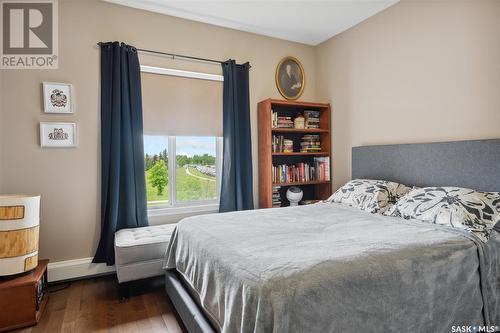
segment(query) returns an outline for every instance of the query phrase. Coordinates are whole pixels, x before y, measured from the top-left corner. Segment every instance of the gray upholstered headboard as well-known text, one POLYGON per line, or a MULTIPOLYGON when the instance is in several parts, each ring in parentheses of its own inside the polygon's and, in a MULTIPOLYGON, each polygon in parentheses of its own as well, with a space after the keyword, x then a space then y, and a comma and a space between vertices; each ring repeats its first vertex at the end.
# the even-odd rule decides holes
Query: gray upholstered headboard
POLYGON ((500 139, 448 142, 433 143, 388 145, 353 147, 352 152, 352 178, 378 179, 387 180, 420 187, 427 186, 459 186, 484 191, 495 191, 500 192, 500 139))

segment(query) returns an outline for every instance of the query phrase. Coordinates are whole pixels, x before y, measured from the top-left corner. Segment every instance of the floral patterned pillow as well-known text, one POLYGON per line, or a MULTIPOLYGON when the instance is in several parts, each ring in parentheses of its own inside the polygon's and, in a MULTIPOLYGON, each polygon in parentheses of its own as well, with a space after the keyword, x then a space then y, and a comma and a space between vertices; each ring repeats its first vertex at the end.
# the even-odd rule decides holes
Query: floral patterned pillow
POLYGON ((373 213, 383 213, 394 205, 398 199, 410 191, 412 189, 404 185, 393 182, 380 180, 358 179, 350 181, 340 188, 327 200, 332 202, 345 204, 354 207, 373 213))
POLYGON ((466 230, 475 234, 484 241, 488 240, 491 231, 500 220, 500 193, 496 192, 480 192, 469 189, 456 187, 428 187, 411 190, 412 191, 400 199, 386 215, 401 217, 405 219, 416 219, 432 223, 449 226, 466 230))

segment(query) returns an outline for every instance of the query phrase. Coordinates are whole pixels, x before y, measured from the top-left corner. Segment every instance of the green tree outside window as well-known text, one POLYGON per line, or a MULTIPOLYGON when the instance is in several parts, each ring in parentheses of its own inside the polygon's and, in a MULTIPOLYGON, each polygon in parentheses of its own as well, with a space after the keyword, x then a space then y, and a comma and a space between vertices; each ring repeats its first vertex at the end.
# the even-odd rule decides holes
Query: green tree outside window
POLYGON ((156 161, 153 166, 152 166, 148 175, 148 180, 153 188, 156 188, 158 195, 162 195, 164 190, 167 185, 168 181, 168 170, 165 163, 163 159, 159 159, 161 160, 156 161))

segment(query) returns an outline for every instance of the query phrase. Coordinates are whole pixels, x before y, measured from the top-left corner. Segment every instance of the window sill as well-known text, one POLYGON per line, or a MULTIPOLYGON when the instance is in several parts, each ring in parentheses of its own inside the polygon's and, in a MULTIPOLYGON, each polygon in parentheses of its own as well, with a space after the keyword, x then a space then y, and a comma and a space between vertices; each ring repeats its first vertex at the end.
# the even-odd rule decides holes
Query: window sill
POLYGON ((166 216, 179 215, 197 215, 205 213, 211 213, 218 212, 219 207, 219 203, 210 203, 208 204, 204 204, 184 206, 176 206, 174 207, 170 206, 154 208, 148 208, 148 217, 166 216))

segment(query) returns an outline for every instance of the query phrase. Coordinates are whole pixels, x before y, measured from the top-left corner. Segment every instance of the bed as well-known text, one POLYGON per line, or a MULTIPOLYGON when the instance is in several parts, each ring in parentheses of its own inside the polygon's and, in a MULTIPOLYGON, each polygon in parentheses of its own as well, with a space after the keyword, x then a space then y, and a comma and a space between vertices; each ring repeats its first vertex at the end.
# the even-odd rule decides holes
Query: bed
MULTIPOLYGON (((493 327, 500 324, 500 232, 494 231, 486 244, 469 233, 447 227, 373 214, 339 204, 321 203, 316 205, 199 216, 185 219, 179 223, 172 236, 165 260, 167 292, 189 332, 451 332, 453 327, 479 325, 493 327)), ((449 185, 467 187, 485 191, 500 191, 500 139, 442 143, 356 147, 352 154, 352 178, 385 179, 418 186, 435 185, 449 185)))

